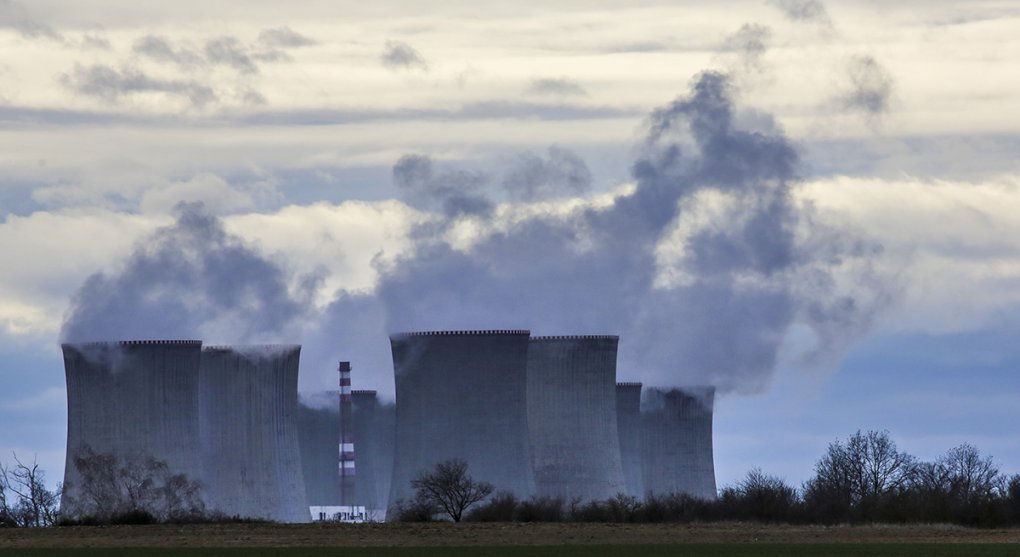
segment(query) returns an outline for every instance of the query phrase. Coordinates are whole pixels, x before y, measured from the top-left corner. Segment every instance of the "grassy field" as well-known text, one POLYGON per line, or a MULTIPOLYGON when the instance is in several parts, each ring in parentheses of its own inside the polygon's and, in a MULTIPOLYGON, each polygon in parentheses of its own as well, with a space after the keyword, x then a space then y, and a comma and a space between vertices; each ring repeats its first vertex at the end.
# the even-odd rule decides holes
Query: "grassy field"
POLYGON ((141 554, 158 557, 212 557, 216 556, 285 557, 570 557, 619 557, 623 556, 674 557, 772 557, 862 556, 881 557, 982 557, 1017 556, 1020 547, 1010 544, 907 544, 899 543, 877 544, 723 544, 708 544, 597 546, 578 545, 564 546, 377 547, 369 548, 161 548, 41 548, 0 550, 0 555, 15 555, 27 557, 70 557, 131 556, 141 554))
POLYGON ((363 557, 586 556, 760 556, 916 556, 920 557, 965 556, 1020 556, 1020 529, 980 530, 949 526, 800 526, 729 523, 697 524, 640 524, 520 523, 472 524, 430 523, 422 524, 375 524, 353 525, 325 524, 286 525, 268 524, 234 524, 73 527, 38 529, 0 529, 0 556, 66 557, 147 555, 173 557, 237 556, 312 557, 363 557))

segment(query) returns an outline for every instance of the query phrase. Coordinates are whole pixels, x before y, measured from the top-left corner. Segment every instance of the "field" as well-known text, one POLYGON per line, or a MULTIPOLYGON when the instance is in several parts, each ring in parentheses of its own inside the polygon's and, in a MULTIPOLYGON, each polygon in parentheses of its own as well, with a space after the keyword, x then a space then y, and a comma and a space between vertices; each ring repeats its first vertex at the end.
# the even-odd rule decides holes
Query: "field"
POLYGON ((293 557, 341 555, 355 557, 422 557, 527 556, 544 557, 645 555, 650 556, 882 556, 1020 556, 1020 529, 979 530, 948 526, 859 526, 818 527, 745 524, 661 525, 639 524, 464 524, 434 523, 430 524, 301 525, 242 524, 81 527, 0 530, 0 556, 53 557, 62 556, 139 555, 202 557, 217 555, 293 557))

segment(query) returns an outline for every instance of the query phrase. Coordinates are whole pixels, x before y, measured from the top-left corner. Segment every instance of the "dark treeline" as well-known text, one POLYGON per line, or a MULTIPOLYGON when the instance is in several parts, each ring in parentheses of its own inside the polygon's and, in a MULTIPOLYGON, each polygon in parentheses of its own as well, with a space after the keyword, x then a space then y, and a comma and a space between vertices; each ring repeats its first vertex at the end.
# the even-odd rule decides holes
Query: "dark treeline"
MULTIPOLYGON (((653 522, 755 521, 777 523, 820 524, 857 523, 951 523, 968 526, 989 527, 1020 525, 1020 474, 1009 477, 1001 473, 990 457, 982 457, 977 449, 966 443, 927 463, 899 450, 886 432, 867 431, 833 442, 816 464, 814 476, 798 488, 758 469, 751 470, 742 481, 722 489, 717 500, 698 499, 685 494, 648 494, 644 500, 622 494, 604 501, 583 501, 536 497, 522 500, 507 492, 498 492, 470 509, 463 518, 468 521, 510 521, 653 522)), ((419 503, 396 508, 393 520, 427 520, 438 515, 419 503)))

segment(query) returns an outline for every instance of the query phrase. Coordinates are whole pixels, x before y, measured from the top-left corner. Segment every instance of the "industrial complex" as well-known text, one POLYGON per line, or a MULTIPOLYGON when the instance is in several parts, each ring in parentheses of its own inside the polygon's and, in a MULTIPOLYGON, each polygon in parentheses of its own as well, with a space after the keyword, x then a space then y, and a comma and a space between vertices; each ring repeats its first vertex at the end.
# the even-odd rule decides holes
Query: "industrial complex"
POLYGON ((383 521, 387 509, 414 496, 410 481, 443 460, 458 458, 468 462, 470 476, 523 498, 535 496, 575 501, 608 499, 622 493, 641 498, 650 493, 684 492, 702 498, 716 497, 712 436, 713 387, 649 389, 638 383, 617 383, 617 337, 608 335, 532 336, 528 330, 398 332, 390 335, 396 403, 385 402, 373 391, 352 389, 350 363, 340 362, 338 390, 297 397, 299 345, 205 346, 199 340, 123 341, 63 345, 68 397, 68 430, 63 511, 68 518, 83 516, 81 478, 74 458, 84 450, 126 458, 140 456, 164 462, 170 471, 200 482, 204 508, 223 515, 291 522, 338 518, 383 521))

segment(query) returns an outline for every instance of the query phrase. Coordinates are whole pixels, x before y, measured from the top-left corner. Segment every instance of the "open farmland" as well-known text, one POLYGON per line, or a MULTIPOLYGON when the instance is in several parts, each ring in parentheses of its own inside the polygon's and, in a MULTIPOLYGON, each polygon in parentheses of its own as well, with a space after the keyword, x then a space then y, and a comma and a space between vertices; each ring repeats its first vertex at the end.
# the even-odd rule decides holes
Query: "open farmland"
POLYGON ((53 556, 136 555, 138 548, 148 548, 144 554, 193 557, 217 555, 315 556, 336 555, 392 556, 557 555, 693 555, 702 556, 835 555, 1000 556, 1020 554, 1020 529, 980 530, 948 526, 841 526, 833 527, 744 524, 658 525, 641 524, 521 523, 472 524, 430 523, 423 524, 305 525, 246 524, 124 526, 0 530, 0 555, 53 556))

